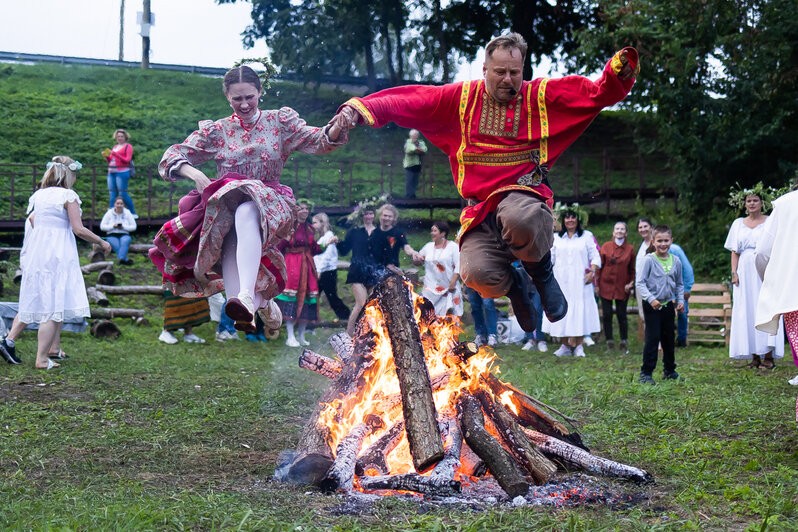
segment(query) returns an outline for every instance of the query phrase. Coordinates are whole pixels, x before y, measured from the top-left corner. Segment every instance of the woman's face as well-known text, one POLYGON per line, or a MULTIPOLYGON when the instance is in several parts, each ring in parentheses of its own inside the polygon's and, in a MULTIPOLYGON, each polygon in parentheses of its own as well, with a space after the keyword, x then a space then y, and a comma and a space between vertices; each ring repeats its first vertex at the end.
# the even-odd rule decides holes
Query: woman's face
POLYGON ((315 218, 312 222, 312 225, 314 229, 316 232, 320 232, 322 229, 322 224, 320 220, 315 220, 315 218))
POLYGON ((114 210, 118 213, 122 213, 124 208, 124 202, 121 198, 117 198, 115 201, 114 206, 114 210))
POLYGON ((745 201, 745 207, 749 214, 757 214, 761 213, 762 209, 762 201, 758 196, 754 195, 747 195, 745 201))
POLYGON ((115 136, 117 144, 122 144, 126 142, 127 140, 126 135, 122 132, 117 132, 115 136))
POLYGON ((298 222, 303 223, 306 221, 309 214, 309 210, 308 206, 304 205, 299 205, 297 215, 298 222))
POLYGON ((362 214, 362 217, 364 225, 373 225, 375 218, 375 212, 372 210, 364 210, 362 214))
POLYGON ((247 121, 253 118, 258 111, 258 102, 261 92, 251 83, 242 83, 231 84, 225 93, 227 99, 234 111, 236 115, 247 121))
POLYGON ((648 239, 650 233, 651 227, 649 223, 641 220, 638 224, 638 232, 643 239, 648 239))
POLYGON ((444 238, 445 238, 443 233, 439 230, 437 226, 432 226, 430 233, 431 237, 434 242, 438 242, 444 238))
POLYGON ((625 223, 616 223, 613 230, 613 237, 616 239, 625 239, 627 235, 627 229, 625 223))
POLYGON ((380 223, 381 227, 385 230, 392 228, 395 222, 395 216, 392 210, 384 209, 380 215, 380 223))
POLYGON ((566 229, 570 233, 576 231, 578 221, 577 217, 572 215, 565 215, 563 222, 566 229))

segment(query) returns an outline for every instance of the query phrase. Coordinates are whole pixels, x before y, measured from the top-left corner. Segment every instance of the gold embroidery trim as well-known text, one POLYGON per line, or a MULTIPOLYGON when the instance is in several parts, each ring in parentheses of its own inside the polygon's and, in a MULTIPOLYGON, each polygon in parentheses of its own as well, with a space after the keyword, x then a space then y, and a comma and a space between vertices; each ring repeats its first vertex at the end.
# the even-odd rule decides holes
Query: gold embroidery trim
POLYGON ((192 235, 191 234, 184 226, 181 221, 179 217, 175 217, 173 221, 178 232, 182 235, 187 239, 191 239, 192 235))
POLYGON ((352 98, 344 103, 356 109, 366 121, 368 125, 373 125, 375 122, 374 116, 372 114, 361 101, 356 98, 352 98))
POLYGON ((461 143, 456 156, 458 167, 457 183, 456 183, 458 191, 462 197, 462 187, 465 171, 463 156, 466 147, 467 135, 467 130, 465 122, 465 113, 467 105, 470 86, 470 81, 465 81, 462 86, 459 107, 459 115, 461 131, 461 143))
POLYGON ((527 163, 533 160, 532 155, 537 155, 539 150, 530 149, 505 153, 464 153, 463 160, 466 165, 501 166, 514 166, 520 163, 527 163))
POLYGON ((517 138, 520 124, 520 110, 518 107, 521 99, 519 94, 509 103, 500 103, 495 100, 485 91, 482 95, 482 107, 480 115, 479 130, 480 134, 492 136, 517 138), (513 105, 513 115, 512 128, 509 132, 505 128, 510 103, 513 105))
POLYGON ((539 152, 540 156, 539 165, 542 165, 546 163, 548 159, 548 148, 549 126, 547 114, 547 109, 545 99, 545 93, 547 84, 549 80, 548 78, 544 78, 541 82, 539 87, 537 100, 540 119, 540 124, 541 134, 539 152))

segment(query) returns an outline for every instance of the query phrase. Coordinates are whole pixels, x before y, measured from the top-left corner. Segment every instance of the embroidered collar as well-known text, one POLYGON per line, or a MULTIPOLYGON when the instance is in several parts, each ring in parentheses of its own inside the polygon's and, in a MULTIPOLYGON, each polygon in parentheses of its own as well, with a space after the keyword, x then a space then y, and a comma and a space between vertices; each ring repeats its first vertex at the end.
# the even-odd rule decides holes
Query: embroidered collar
POLYGON ((259 108, 258 110, 258 114, 254 121, 248 127, 242 117, 234 113, 232 116, 238 120, 241 126, 246 132, 250 132, 255 126, 261 118, 262 112, 259 108))

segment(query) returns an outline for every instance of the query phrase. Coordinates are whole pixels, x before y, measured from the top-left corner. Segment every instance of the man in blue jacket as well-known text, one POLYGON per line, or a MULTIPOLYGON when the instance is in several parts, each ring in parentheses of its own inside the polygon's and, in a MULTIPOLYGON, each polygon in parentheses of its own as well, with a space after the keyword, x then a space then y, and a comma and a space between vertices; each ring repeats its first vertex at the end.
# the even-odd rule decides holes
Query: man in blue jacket
POLYGON ((691 290, 695 282, 693 267, 687 258, 682 248, 676 244, 672 244, 670 248, 670 253, 678 257, 682 264, 682 270, 684 289, 684 311, 677 314, 677 330, 676 347, 686 347, 688 324, 688 315, 689 309, 688 302, 691 290))

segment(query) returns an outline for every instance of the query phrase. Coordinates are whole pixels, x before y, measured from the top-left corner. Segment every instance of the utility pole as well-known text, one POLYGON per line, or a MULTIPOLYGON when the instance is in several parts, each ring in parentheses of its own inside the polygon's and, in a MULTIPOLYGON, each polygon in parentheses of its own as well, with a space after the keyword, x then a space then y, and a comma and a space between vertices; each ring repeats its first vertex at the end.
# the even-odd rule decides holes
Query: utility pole
POLYGON ((125 0, 121 0, 120 5, 120 21, 119 44, 119 62, 124 61, 124 20, 125 4, 125 0))
POLYGON ((149 69, 150 39, 151 15, 150 0, 143 0, 142 29, 141 36, 142 34, 142 52, 141 69, 149 69))

